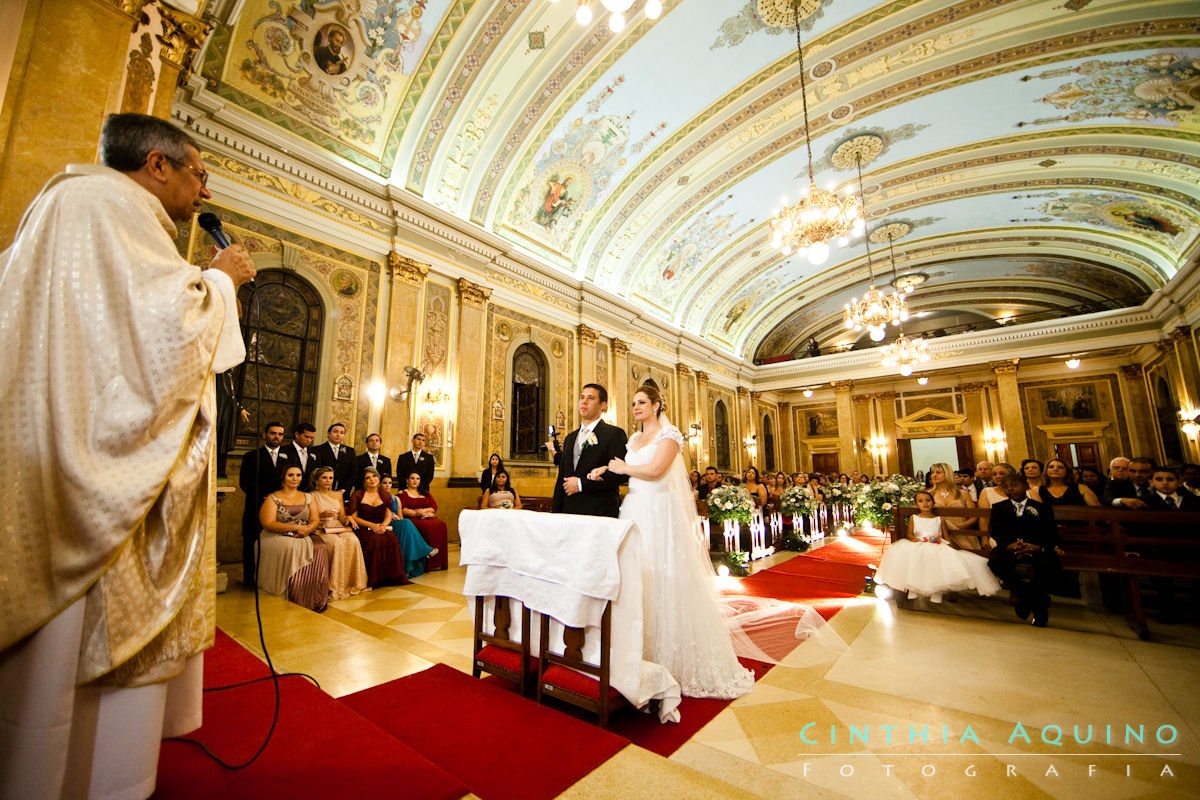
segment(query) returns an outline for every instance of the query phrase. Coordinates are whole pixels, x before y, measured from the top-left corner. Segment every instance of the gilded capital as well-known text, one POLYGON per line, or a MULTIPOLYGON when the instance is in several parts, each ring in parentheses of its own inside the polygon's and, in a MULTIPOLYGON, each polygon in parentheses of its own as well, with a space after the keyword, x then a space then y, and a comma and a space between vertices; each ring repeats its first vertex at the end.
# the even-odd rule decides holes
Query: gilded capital
POLYGON ((627 357, 630 351, 630 347, 629 343, 618 338, 613 338, 611 341, 613 353, 615 357, 627 357))
POLYGON ((691 368, 686 364, 682 362, 677 362, 675 369, 677 376, 683 378, 692 374, 691 368))
POLYGON ((159 2, 157 7, 162 20, 163 34, 158 38, 162 46, 161 57, 180 68, 179 82, 181 86, 185 83, 191 68, 192 61, 205 41, 212 29, 212 25, 197 18, 159 2))
POLYGON ((755 391, 751 391, 749 394, 752 402, 757 402, 761 401, 762 396, 762 392, 755 391))
POLYGON ((388 265, 393 280, 399 280, 414 286, 420 286, 430 270, 430 265, 418 262, 410 258, 401 255, 394 251, 388 253, 388 265))
POLYGON ((697 370, 695 374, 697 382, 703 384, 707 384, 709 381, 709 374, 703 371, 697 370))
POLYGON ((1165 339, 1154 342, 1153 345, 1155 349, 1158 353, 1166 353, 1174 351, 1174 343, 1169 339, 1165 339))
POLYGON ((485 306, 487 300, 492 292, 491 289, 471 282, 461 277, 458 281, 458 287, 461 301, 465 304, 481 308, 485 306))
POLYGON ((1182 325, 1173 329, 1169 334, 1170 338, 1176 342, 1186 342, 1190 336, 1191 330, 1190 326, 1182 325))
POLYGON ((107 4, 126 14, 135 19, 140 19, 142 14, 142 8, 150 2, 150 0, 110 0, 107 4))
POLYGON ((844 380, 840 381, 831 381, 829 385, 833 388, 835 392, 848 392, 853 388, 854 384, 852 380, 844 380))
POLYGON ((598 331, 581 322, 576 328, 576 333, 581 344, 586 345, 590 345, 596 342, 598 335, 598 331))
POLYGON ((1019 358, 1015 358, 999 361, 993 361, 989 362, 989 367, 997 374, 1016 374, 1018 367, 1019 358))
POLYGON ((855 406, 866 406, 871 400, 874 395, 867 394, 865 395, 854 395, 851 399, 855 406))
POLYGON ((1118 370, 1122 376, 1128 380, 1141 380, 1143 375, 1143 368, 1139 365, 1121 365, 1118 370))
POLYGON ((883 391, 875 394, 874 396, 882 402, 886 403, 887 402, 894 401, 898 394, 896 391, 883 391))
POLYGON ((984 388, 984 384, 980 383, 964 383, 959 386, 964 395, 973 395, 980 394, 984 388))
POLYGON ((750 392, 748 388, 741 386, 736 386, 736 392, 739 397, 745 397, 750 395, 750 392))

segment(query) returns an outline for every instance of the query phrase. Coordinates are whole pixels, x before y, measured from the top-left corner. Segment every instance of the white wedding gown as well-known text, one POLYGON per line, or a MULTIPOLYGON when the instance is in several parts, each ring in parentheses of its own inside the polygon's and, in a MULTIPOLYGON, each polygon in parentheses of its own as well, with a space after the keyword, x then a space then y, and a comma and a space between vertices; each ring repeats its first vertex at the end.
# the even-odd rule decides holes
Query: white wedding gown
POLYGON ((629 490, 620 509, 620 519, 636 522, 641 532, 644 592, 644 659, 663 665, 680 684, 684 697, 734 698, 752 691, 754 673, 742 667, 735 654, 728 627, 718 607, 710 563, 697 538, 696 511, 681 453, 684 438, 678 429, 666 423, 652 442, 644 442, 645 434, 637 433, 629 441, 626 463, 636 466, 649 464, 660 446, 676 449, 675 460, 659 480, 629 479, 629 490))

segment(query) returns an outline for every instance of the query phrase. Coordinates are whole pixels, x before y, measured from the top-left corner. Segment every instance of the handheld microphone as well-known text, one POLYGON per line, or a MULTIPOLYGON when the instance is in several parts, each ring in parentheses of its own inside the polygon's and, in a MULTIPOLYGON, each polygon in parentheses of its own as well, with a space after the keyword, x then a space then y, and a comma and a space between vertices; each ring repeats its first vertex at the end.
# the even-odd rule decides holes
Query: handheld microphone
MULTIPOLYGON (((555 446, 555 451, 561 451, 561 446, 558 440, 558 433, 555 425, 550 425, 548 428, 548 433, 555 446)), ((541 451, 547 451, 551 448, 544 444, 540 448, 541 451)))
POLYGON ((214 214, 210 212, 205 212, 198 215, 198 224, 210 237, 219 249, 225 249, 233 243, 223 229, 221 220, 214 214))

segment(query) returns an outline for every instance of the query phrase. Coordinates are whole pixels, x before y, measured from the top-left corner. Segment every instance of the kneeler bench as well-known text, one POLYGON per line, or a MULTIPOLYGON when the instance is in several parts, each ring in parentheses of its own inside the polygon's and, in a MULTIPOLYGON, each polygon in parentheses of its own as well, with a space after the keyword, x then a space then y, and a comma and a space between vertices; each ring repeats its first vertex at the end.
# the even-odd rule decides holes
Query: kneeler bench
POLYGON ((485 597, 476 596, 473 641, 473 658, 472 677, 479 678, 484 671, 515 683, 522 696, 529 696, 539 670, 538 659, 531 656, 530 639, 531 615, 529 609, 519 602, 503 596, 493 597, 492 632, 488 634, 485 622, 485 597), (509 631, 512 623, 511 607, 514 603, 519 606, 520 622, 519 638, 514 640, 509 631))

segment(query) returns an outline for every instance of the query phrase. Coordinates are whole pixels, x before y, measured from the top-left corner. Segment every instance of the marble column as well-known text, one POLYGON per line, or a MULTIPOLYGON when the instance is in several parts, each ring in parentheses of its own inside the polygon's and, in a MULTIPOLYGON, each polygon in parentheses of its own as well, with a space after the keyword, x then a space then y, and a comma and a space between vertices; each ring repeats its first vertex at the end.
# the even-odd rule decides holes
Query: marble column
POLYGON ((893 391, 884 391, 876 395, 879 405, 881 425, 882 427, 881 434, 885 441, 886 447, 885 468, 888 475, 897 474, 899 470, 899 462, 896 429, 895 400, 898 394, 893 391))
POLYGON ((483 402, 487 348, 480 345, 486 340, 486 306, 492 290, 460 277, 458 285, 460 303, 456 361, 458 379, 452 453, 449 461, 452 477, 476 476, 482 466, 481 435, 483 423, 483 402))
POLYGON ((842 471, 852 470, 857 463, 856 440, 853 407, 851 392, 854 385, 851 380, 831 382, 830 386, 834 389, 839 438, 839 465, 842 471))
POLYGON ((985 435, 986 423, 984 415, 982 394, 984 386, 982 383, 964 383, 959 387, 963 393, 968 426, 972 442, 972 456, 974 464, 987 460, 985 435))
POLYGON ((997 377, 997 398, 1006 441, 1006 454, 1004 460, 1018 467, 1021 461, 1029 457, 1029 448, 1024 425, 1025 415, 1017 379, 1019 358, 1014 358, 1001 361, 988 362, 997 377))
POLYGON ((1200 407, 1200 369, 1198 369, 1196 353, 1192 344, 1191 330, 1190 326, 1179 326, 1170 331, 1170 338, 1174 345, 1174 352, 1179 371, 1181 382, 1181 390, 1176 393, 1180 404, 1192 408, 1200 407))
POLYGON ((841 471, 849 473, 855 469, 864 474, 875 475, 877 470, 874 456, 868 446, 873 435, 871 403, 874 395, 858 395, 852 397, 852 404, 854 409, 855 431, 856 460, 852 462, 854 466, 850 469, 843 467, 841 471))
POLYGON ((611 379, 612 386, 608 387, 610 396, 609 411, 613 412, 614 423, 628 432, 630 419, 629 402, 631 400, 629 355, 630 347, 629 343, 614 337, 611 341, 613 357, 613 367, 611 379))
POLYGON ((580 385, 597 382, 596 365, 596 344, 598 332, 585 324, 581 322, 576 328, 578 352, 578 357, 580 368, 580 385))
POLYGON ((699 438, 698 455, 699 462, 706 465, 714 463, 714 438, 715 434, 712 407, 709 396, 709 376, 706 372, 698 370, 694 373, 696 378, 698 419, 702 427, 699 438))
POLYGON ((780 444, 779 449, 781 458, 779 463, 782 470, 790 475, 798 471, 798 454, 796 450, 796 442, 793 421, 794 410, 790 403, 782 403, 779 407, 779 427, 778 436, 780 444))
MULTIPOLYGON (((694 399, 691 389, 692 369, 682 361, 675 364, 675 405, 667 411, 670 417, 686 438, 694 433, 690 426, 696 419, 694 399)), ((698 436, 687 440, 684 450, 684 460, 691 470, 695 468, 698 454, 698 436)))
POLYGON ((1130 435, 1130 451, 1126 453, 1118 453, 1106 454, 1109 459, 1119 455, 1130 457, 1156 453, 1158 449, 1153 419, 1155 412, 1147 392, 1144 370, 1140 365, 1124 365, 1119 368, 1122 392, 1125 402, 1126 418, 1130 435))
POLYGON ((39 0, 28 0, 18 27, 3 35, 16 38, 12 66, 0 115, 0 230, 0 247, 8 246, 25 211, 45 183, 70 163, 95 163, 100 132, 105 115, 119 111, 130 36, 145 3, 141 0, 39 0))
MULTIPOLYGON (((431 266, 400 255, 394 251, 388 254, 388 267, 391 289, 389 299, 386 331, 387 343, 384 359, 384 381, 387 388, 407 386, 406 366, 419 366, 417 357, 422 319, 422 301, 424 284, 431 266)), ((413 403, 411 398, 398 401, 389 396, 384 400, 379 431, 383 441, 383 452, 393 455, 408 449, 410 445, 413 403)))
POLYGON ((738 455, 735 459, 739 472, 744 472, 747 466, 752 464, 757 467, 758 458, 757 454, 752 458, 746 443, 755 432, 752 420, 751 410, 750 393, 748 388, 737 385, 733 427, 736 451, 738 455))

